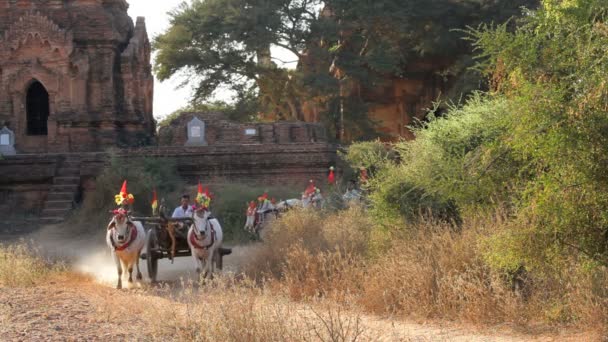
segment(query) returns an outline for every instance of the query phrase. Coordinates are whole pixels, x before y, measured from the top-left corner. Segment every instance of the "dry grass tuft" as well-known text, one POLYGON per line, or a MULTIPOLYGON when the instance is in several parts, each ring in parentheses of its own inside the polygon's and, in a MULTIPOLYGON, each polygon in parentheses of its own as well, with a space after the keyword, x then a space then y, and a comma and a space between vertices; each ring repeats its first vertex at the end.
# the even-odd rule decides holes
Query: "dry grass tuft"
POLYGON ((289 261, 292 269, 301 254, 305 263, 307 255, 328 254, 357 257, 363 257, 367 252, 372 223, 358 207, 329 215, 313 211, 299 210, 290 211, 279 220, 274 222, 264 234, 264 244, 256 249, 250 260, 250 264, 244 265, 245 273, 254 279, 263 276, 273 278, 281 278, 289 261))
POLYGON ((361 304, 370 311, 378 313, 405 314, 427 318, 445 318, 488 323, 503 321, 508 318, 520 319, 519 313, 523 309, 522 302, 515 293, 509 289, 504 279, 490 270, 484 263, 476 246, 479 237, 478 232, 472 229, 457 233, 441 227, 428 227, 412 239, 396 241, 388 253, 372 264, 367 278, 363 285, 361 304))
POLYGON ((60 266, 44 260, 40 257, 38 251, 23 243, 11 245, 0 245, 0 286, 16 287, 29 286, 34 286, 46 280, 50 275, 56 275, 65 269, 60 266))

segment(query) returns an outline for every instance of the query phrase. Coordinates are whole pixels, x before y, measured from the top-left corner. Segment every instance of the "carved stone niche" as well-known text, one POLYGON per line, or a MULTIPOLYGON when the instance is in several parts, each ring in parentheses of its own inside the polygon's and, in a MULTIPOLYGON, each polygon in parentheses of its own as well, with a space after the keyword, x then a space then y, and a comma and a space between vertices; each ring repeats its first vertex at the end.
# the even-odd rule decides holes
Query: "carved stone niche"
POLYGON ((0 155, 15 155, 16 151, 14 147, 15 143, 14 133, 5 126, 0 130, 0 155))
POLYGON ((185 146, 206 146, 207 142, 205 138, 205 123, 196 117, 194 117, 187 125, 187 135, 188 139, 185 146))

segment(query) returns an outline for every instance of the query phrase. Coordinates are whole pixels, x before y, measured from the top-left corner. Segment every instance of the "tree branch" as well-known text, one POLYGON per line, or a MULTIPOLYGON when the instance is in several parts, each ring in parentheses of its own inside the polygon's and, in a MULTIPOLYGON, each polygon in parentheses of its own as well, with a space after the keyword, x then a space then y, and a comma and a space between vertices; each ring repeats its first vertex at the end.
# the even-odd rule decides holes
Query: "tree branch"
POLYGON ((290 64, 299 62, 299 60, 289 61, 284 61, 280 59, 275 57, 271 57, 271 59, 276 60, 284 64, 290 64))
POLYGON ((298 58, 299 59, 301 59, 302 55, 299 51, 296 50, 292 47, 286 44, 284 44, 279 42, 275 42, 271 44, 284 48, 295 54, 298 58))

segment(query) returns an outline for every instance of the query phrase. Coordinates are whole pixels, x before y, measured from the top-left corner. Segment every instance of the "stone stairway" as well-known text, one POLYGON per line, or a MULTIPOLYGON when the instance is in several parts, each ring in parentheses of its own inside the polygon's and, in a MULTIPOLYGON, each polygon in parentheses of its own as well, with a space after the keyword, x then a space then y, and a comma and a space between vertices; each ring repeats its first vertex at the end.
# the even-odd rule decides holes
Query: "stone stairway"
POLYGON ((73 208, 73 203, 80 184, 80 166, 81 162, 79 156, 67 156, 62 162, 57 171, 50 189, 40 217, 41 224, 49 224, 62 222, 73 208))

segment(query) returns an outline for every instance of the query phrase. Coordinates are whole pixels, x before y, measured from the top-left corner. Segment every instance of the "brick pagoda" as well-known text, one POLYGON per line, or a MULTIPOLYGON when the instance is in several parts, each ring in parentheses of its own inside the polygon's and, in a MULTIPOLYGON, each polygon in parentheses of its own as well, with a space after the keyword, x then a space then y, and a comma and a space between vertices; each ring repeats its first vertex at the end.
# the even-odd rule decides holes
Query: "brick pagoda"
POLYGON ((15 147, 19 153, 98 151, 110 146, 139 146, 149 144, 154 138, 154 122, 152 114, 153 84, 150 62, 150 46, 143 17, 138 18, 135 25, 127 13, 128 3, 123 0, 0 0, 0 126, 5 123, 15 134, 15 147))

